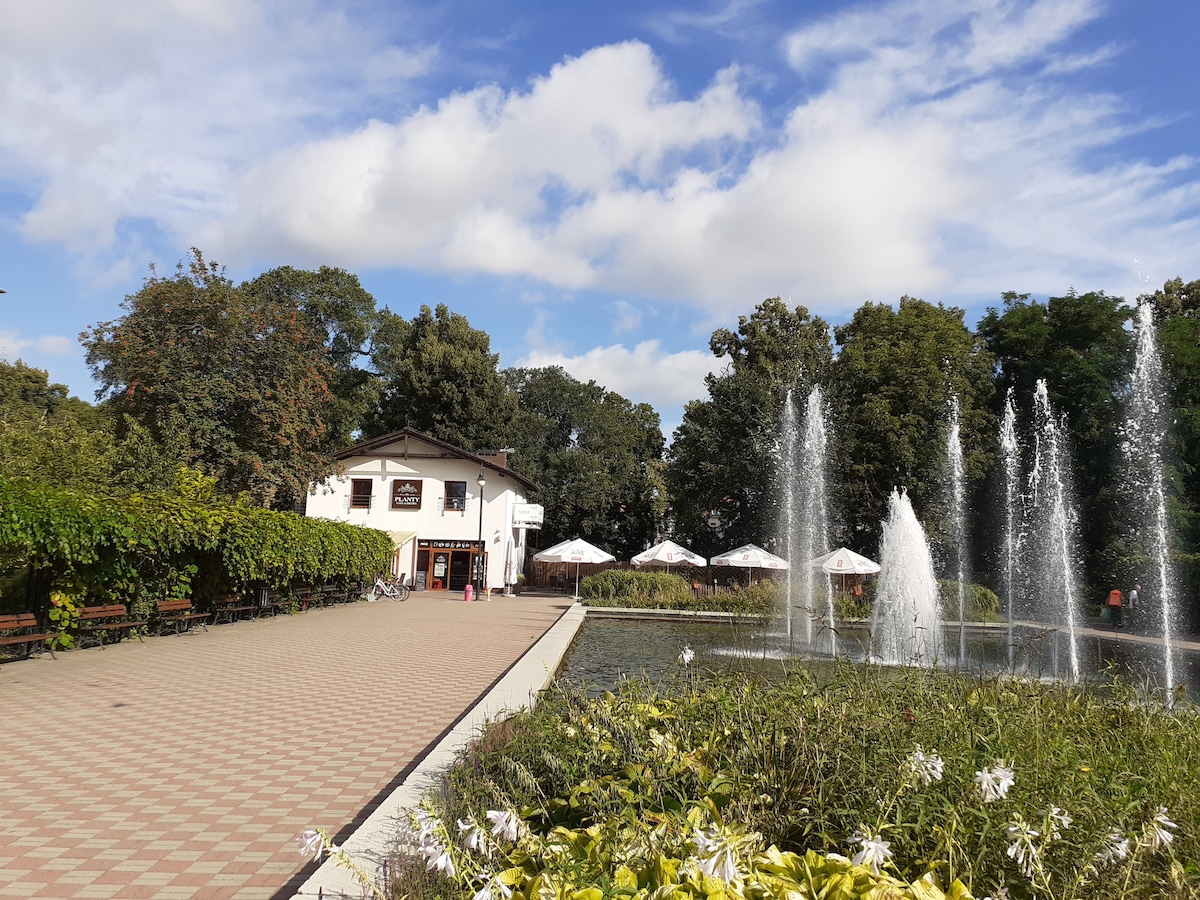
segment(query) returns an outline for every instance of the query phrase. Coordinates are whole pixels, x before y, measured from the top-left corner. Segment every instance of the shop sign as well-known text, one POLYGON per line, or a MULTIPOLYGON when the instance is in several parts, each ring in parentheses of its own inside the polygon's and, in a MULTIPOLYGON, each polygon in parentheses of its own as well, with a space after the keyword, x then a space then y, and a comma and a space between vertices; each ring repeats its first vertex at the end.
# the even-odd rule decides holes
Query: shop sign
POLYGON ((414 509, 421 509, 422 487, 423 483, 421 479, 395 479, 392 484, 391 509, 395 510, 414 509))
POLYGON ((449 550, 472 550, 481 551, 485 548, 483 542, 466 540, 420 539, 418 541, 418 549, 449 550))
POLYGON ((513 528, 531 528, 540 529, 544 520, 544 508, 540 504, 518 503, 513 505, 513 528))

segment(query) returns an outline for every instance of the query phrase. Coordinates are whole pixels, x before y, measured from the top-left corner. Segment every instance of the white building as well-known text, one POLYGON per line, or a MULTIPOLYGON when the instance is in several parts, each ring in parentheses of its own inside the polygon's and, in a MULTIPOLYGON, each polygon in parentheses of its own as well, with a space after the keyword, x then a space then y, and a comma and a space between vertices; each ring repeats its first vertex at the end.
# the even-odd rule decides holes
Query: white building
POLYGON ((526 496, 537 488, 530 480, 506 468, 506 453, 473 453, 408 428, 353 445, 333 457, 344 465, 344 472, 316 486, 307 499, 306 516, 367 525, 390 533, 396 546, 392 574, 403 577, 417 589, 462 591, 469 582, 496 590, 515 582, 524 560, 526 528, 541 526, 542 507, 527 503, 526 496))

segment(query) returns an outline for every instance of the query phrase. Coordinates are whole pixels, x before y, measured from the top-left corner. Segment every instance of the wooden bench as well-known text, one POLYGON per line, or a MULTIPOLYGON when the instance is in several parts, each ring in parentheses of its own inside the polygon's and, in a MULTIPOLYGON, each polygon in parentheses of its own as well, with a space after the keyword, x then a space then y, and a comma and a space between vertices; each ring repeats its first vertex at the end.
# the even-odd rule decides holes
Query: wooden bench
POLYGON ((213 624, 219 624, 222 620, 232 623, 243 617, 246 613, 250 619, 254 617, 258 610, 257 605, 236 594, 228 594, 213 599, 213 624))
POLYGON ((110 643, 119 641, 132 631, 142 641, 141 633, 137 629, 147 625, 147 621, 131 619, 123 603, 83 607, 72 630, 78 639, 78 646, 83 647, 90 637, 94 638, 102 648, 106 645, 105 636, 116 637, 110 643))
POLYGON ((0 646, 20 646, 23 650, 23 658, 28 659, 34 647, 44 645, 54 659, 53 647, 45 642, 56 636, 39 630, 36 616, 32 613, 15 614, 0 615, 0 646))
POLYGON ((206 612, 194 612, 190 598, 173 598, 156 602, 156 618, 157 631, 160 636, 167 627, 173 627, 176 634, 189 630, 192 624, 198 622, 207 631, 207 621, 213 614, 206 612))

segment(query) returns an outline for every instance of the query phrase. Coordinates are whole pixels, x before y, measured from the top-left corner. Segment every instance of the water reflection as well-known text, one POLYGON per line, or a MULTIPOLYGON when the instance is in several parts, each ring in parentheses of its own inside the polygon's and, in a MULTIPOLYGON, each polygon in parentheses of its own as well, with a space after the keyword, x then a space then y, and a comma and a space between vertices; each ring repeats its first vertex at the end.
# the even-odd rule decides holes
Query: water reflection
MULTIPOLYGON (((731 625, 673 621, 623 620, 587 617, 559 669, 560 678, 595 692, 612 687, 620 677, 642 675, 655 682, 683 671, 678 657, 685 644, 695 652, 694 667, 725 672, 749 672, 768 677, 781 677, 799 668, 825 664, 828 660, 795 649, 784 631, 760 625, 731 625)), ((1068 677, 1071 669, 1066 637, 1053 630, 1029 627, 1018 628, 1013 665, 1008 665, 1007 625, 968 629, 966 658, 960 667, 953 659, 941 665, 977 673, 1010 671, 1023 676, 1042 679, 1068 677)), ((1096 678, 1109 671, 1132 683, 1159 688, 1154 677, 1162 671, 1161 647, 1155 642, 1139 643, 1136 637, 1116 638, 1098 632, 1080 636, 1077 647, 1086 677, 1096 678)), ((865 626, 844 625, 837 629, 841 655, 865 660, 869 635, 865 626)), ((1176 675, 1194 701, 1200 697, 1200 655, 1193 651, 1179 653, 1180 668, 1176 675)))

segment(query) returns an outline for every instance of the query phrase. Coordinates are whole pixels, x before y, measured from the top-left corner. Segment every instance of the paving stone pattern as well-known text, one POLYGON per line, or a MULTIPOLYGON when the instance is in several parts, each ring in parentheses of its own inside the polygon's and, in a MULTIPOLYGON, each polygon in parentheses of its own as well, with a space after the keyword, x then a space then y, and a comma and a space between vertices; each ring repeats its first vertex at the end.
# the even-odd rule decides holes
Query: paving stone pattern
POLYGON ((523 596, 469 604, 446 594, 423 593, 405 602, 361 603, 168 636, 3 664, 0 668, 0 898, 238 899, 288 895, 298 882, 302 864, 293 839, 303 830, 317 825, 342 834, 366 816, 403 772, 549 628, 570 603, 561 597, 523 596))

